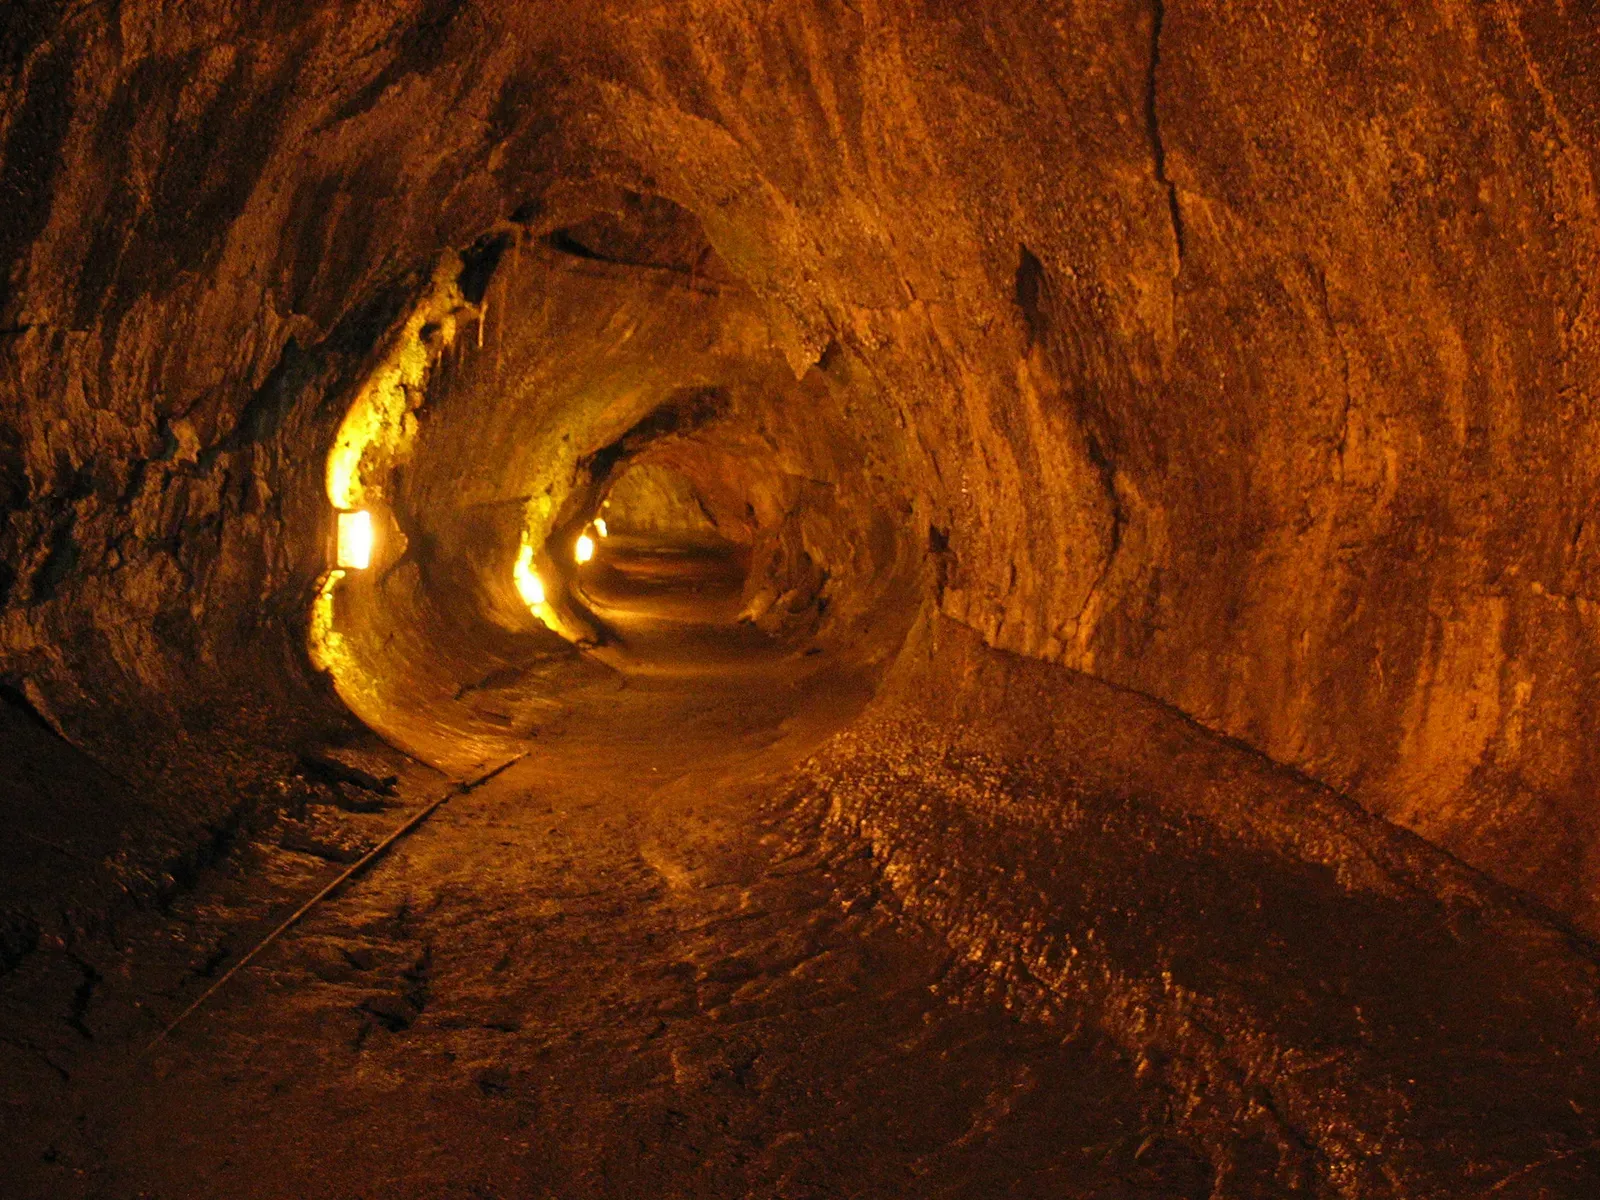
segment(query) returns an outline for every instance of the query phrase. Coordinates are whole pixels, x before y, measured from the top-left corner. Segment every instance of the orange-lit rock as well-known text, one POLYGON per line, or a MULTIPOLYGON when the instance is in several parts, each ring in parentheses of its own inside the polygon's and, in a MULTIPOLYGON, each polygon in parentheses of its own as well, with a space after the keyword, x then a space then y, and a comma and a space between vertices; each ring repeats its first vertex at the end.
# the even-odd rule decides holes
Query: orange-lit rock
MULTIPOLYGON (((1183 720, 1298 773, 1278 798, 1340 796, 1351 861, 1421 839, 1464 863, 1418 851, 1416 928, 1449 941, 1457 894, 1486 895, 1561 947, 1517 958, 1549 1016, 1592 952, 1555 929, 1600 932, 1600 529, 1600 198, 1599 16, 1590 5, 1422 3, 1085 4, 688 0, 529 4, 125 0, 120 6, 20 3, 0 35, 0 672, 19 767, 15 803, 1 805, 0 904, 8 965, 176 892, 233 832, 278 806, 305 746, 361 736, 351 714, 399 748, 461 774, 528 745, 630 678, 603 600, 606 538, 587 597, 571 551, 608 494, 631 516, 612 529, 716 548, 715 592, 754 644, 838 672, 852 714, 890 671, 870 722, 943 718, 1021 728, 991 672, 1077 671, 1172 718, 1144 761, 1116 730, 1072 743, 1118 786, 1188 771, 1183 720), (361 506, 378 524, 373 566, 335 580, 337 511, 361 506)), ((1339 1147, 1300 1165, 1329 1194, 1379 1194, 1358 1149, 1393 1043, 1371 1041, 1339 1147)), ((978 854, 931 919, 1016 937, 1038 896, 1007 909, 986 881, 1008 864, 978 854)), ((1237 1106, 1270 1105, 1306 1039, 1206 1059, 1272 1081, 1237 1106)), ((1422 1157, 1407 1159, 1409 1196, 1489 1185, 1422 1157)), ((1292 873, 1305 849, 1290 819, 1255 832, 1256 850, 1292 873)), ((1249 801, 1222 776, 1197 821, 1240 821, 1249 801)), ((904 876, 926 895, 934 838, 919 841, 904 876)), ((1108 986, 1071 1002, 1114 1010, 1133 992, 1108 986)), ((1245 869, 1220 849, 1196 877, 1245 869)), ((830 752, 865 765, 847 730, 830 752)), ((1542 1069, 1577 1050, 1541 1042, 1542 1069)))

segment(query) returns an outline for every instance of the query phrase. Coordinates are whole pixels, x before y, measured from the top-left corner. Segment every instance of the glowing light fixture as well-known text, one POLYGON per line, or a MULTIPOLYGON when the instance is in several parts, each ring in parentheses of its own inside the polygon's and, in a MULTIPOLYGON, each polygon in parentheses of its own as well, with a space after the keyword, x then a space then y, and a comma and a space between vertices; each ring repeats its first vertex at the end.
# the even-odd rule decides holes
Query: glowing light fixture
POLYGON ((339 512, 337 520, 337 564, 338 568, 364 570, 370 566, 374 540, 373 524, 370 512, 363 510, 339 512))
POLYGON ((575 561, 580 564, 586 563, 593 557, 595 549, 594 539, 585 534, 579 536, 575 544, 574 551, 575 561))
POLYGON ((594 527, 601 538, 608 537, 608 530, 606 522, 603 518, 596 518, 593 523, 594 527))
POLYGON ((532 609, 544 605, 546 596, 544 585, 532 568, 533 556, 533 549, 531 545, 523 544, 513 571, 515 585, 523 601, 532 609))

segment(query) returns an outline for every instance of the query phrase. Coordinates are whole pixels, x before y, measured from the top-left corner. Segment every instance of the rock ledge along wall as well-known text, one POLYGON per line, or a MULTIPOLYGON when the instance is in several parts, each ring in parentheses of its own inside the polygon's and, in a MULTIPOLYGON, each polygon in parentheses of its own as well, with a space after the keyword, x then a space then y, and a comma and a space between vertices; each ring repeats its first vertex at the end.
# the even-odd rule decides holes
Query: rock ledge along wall
POLYGON ((952 965, 937 985, 948 994, 982 996, 1071 1040, 1091 1021, 1159 1092, 1166 1115, 1193 1136, 1217 1172, 1209 1194, 1219 1198, 1293 1195, 1358 1197, 1589 1196, 1595 1188, 1600 1102, 1600 967, 1593 943, 1550 925, 1537 905, 1324 787, 1140 694, 985 646, 972 630, 938 616, 918 627, 866 716, 804 763, 791 790, 800 827, 849 861, 867 861, 882 886, 872 894, 949 944, 952 965))
POLYGON ((1070 665, 1155 696, 1312 774, 1587 925, 1600 928, 1596 750, 1596 404, 1600 106, 1592 70, 1600 20, 1592 5, 1450 3, 1068 4, 709 0, 605 4, 139 2, 22 5, 7 12, 0 105, 0 404, 0 672, 50 720, 105 761, 135 758, 126 714, 143 734, 182 727, 181 696, 234 688, 288 708, 317 702, 298 647, 326 531, 316 480, 343 401, 377 343, 441 259, 506 221, 595 183, 663 196, 697 216, 719 256, 765 305, 772 345, 796 373, 828 360, 863 382, 860 430, 893 441, 942 609, 1000 647, 1070 665))

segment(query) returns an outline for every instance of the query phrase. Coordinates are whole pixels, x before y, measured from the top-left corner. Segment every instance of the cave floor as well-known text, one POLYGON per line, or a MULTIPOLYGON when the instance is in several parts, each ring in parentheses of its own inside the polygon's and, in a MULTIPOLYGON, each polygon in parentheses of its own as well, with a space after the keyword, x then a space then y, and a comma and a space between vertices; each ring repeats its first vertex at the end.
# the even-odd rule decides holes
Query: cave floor
MULTIPOLYGON (((514 766, 448 804, 369 873, 297 926, 152 1052, 140 1053, 154 1031, 200 992, 232 953, 335 868, 284 843, 254 847, 167 917, 123 938, 117 961, 95 962, 57 1002, 78 1032, 56 1028, 15 1061, 6 1114, 20 1178, 4 1194, 47 1197, 1177 1197, 1209 1195, 1212 1171, 1162 1119, 1162 1099, 1103 1043, 1020 1021, 1000 1006, 950 1000, 951 952, 887 910, 868 862, 819 850, 787 821, 794 763, 866 702, 866 681, 823 656, 777 656, 745 626, 701 622, 613 597, 607 616, 632 636, 633 668, 577 696, 514 766)), ((413 768, 401 788, 407 806, 440 792, 445 782, 413 768)), ((371 832, 401 822, 399 810, 323 817, 371 832)))

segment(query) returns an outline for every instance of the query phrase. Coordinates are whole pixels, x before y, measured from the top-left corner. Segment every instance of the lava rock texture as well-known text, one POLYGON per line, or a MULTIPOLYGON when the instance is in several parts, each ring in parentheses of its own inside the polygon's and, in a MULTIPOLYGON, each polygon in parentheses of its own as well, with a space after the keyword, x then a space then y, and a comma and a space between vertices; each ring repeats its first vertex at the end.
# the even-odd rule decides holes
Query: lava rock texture
POLYGON ((1600 926, 1600 8, 1591 2, 947 0, 499 0, 13 0, 0 17, 0 504, 0 973, 115 923, 119 905, 167 902, 264 812, 292 808, 307 755, 357 738, 351 712, 397 747, 457 775, 502 757, 560 720, 566 696, 608 686, 616 637, 561 572, 572 541, 611 489, 695 518, 747 572, 734 609, 774 643, 886 681, 875 702, 795 777, 795 821, 892 856, 882 885, 1033 1020, 1067 1004, 1183 1097, 1174 1120, 1220 1173, 1343 1195, 1593 1195, 1594 937, 1600 926), (375 569, 329 593, 329 455, 372 398, 378 436, 353 469, 382 535, 375 569), (1521 1104, 1567 1063, 1537 1150, 1498 1140, 1497 1085, 1521 1104), (551 587, 549 622, 534 621, 512 583, 523 546, 551 587), (1180 915, 1166 925, 1128 888, 1135 862, 1180 915), (342 631, 333 657, 307 653, 323 602, 342 631), (1410 1031, 1427 1029, 1433 1056, 1408 1075, 1410 1031), (1413 955, 1425 987, 1374 965, 1413 955), (651 501, 628 470, 675 481, 651 501), (1243 1128, 1271 1163, 1248 1167, 1243 1128))
POLYGON ((118 711, 168 711, 197 681, 277 679, 321 554, 314 477, 340 392, 440 252, 601 182, 667 198, 698 216, 713 247, 761 300, 772 343, 798 372, 831 354, 860 378, 859 420, 910 448, 902 484, 939 548, 942 609, 1000 646, 1072 665, 1153 695, 1306 771, 1593 928, 1597 889, 1594 469, 1600 255, 1593 8, 1453 3, 1261 6, 802 4, 779 12, 737 3, 513 6, 430 0, 416 4, 20 4, 9 15, 0 128, 3 419, 4 669, 57 724, 88 740, 118 711))

